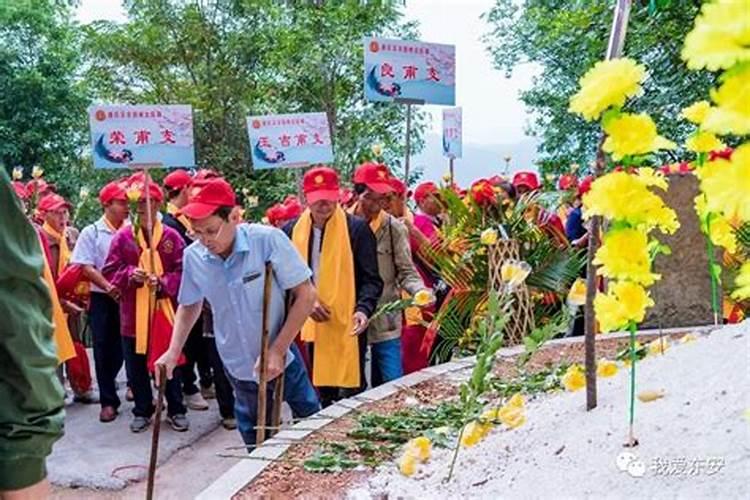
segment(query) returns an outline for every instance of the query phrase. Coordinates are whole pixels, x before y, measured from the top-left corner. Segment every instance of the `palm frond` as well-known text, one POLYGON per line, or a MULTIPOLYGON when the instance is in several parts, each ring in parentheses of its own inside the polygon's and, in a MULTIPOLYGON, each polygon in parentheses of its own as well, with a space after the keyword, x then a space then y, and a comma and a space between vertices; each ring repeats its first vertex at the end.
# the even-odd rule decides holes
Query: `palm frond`
POLYGON ((555 253, 550 253, 544 261, 534 268, 527 279, 527 284, 531 287, 537 288, 544 291, 549 291, 557 293, 565 293, 579 276, 586 262, 585 256, 585 252, 572 250, 564 251, 559 251, 555 253))

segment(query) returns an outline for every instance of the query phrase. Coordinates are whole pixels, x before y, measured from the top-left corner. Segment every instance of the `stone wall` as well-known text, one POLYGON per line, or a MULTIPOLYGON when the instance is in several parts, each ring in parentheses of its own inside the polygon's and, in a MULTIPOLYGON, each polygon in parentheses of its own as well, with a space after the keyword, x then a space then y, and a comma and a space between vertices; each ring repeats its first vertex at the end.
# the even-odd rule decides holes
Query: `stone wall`
MULTIPOLYGON (((711 288, 705 239, 699 228, 699 222, 694 209, 694 199, 698 193, 698 179, 692 175, 685 176, 670 176, 670 188, 666 193, 659 191, 666 204, 677 212, 681 227, 675 234, 670 236, 658 235, 659 240, 671 246, 672 254, 658 256, 655 263, 655 271, 663 276, 651 289, 651 294, 656 304, 649 312, 642 328, 667 328, 713 324, 713 315, 711 304, 711 288)), ((721 256, 717 252, 717 260, 721 256)))

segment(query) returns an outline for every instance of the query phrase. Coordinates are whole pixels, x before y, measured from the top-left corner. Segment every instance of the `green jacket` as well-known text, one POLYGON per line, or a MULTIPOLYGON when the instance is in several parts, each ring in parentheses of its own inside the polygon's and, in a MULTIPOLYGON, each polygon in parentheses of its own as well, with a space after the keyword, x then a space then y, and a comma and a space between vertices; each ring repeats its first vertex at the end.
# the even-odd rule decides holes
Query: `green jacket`
MULTIPOLYGON (((379 273, 384 285, 378 307, 401 299, 401 292, 404 291, 412 295, 426 288, 414 265, 410 247, 408 231, 404 224, 389 214, 376 233, 378 263, 379 273)), ((400 337, 402 326, 402 312, 381 315, 372 321, 368 329, 368 342, 377 343, 400 337)))
POLYGON ((54 442, 62 436, 64 416, 63 389, 56 375, 57 359, 53 338, 52 311, 48 289, 42 278, 43 257, 37 234, 25 216, 12 188, 6 171, 0 167, 0 319, 0 428, 0 491, 20 489, 33 485, 46 477, 45 459, 50 453, 54 442))

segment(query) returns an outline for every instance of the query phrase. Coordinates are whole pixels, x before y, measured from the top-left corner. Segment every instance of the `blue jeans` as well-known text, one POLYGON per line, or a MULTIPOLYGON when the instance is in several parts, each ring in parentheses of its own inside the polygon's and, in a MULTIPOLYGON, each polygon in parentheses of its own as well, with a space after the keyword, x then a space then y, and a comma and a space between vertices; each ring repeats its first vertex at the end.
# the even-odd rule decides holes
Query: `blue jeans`
POLYGON ((403 374, 401 351, 401 338, 397 338, 389 340, 371 344, 371 381, 372 387, 376 387, 384 383, 400 378, 403 374))
MULTIPOLYGON (((320 410, 320 404, 317 394, 310 381, 299 351, 295 344, 291 344, 291 351, 294 355, 294 359, 287 367, 284 374, 284 400, 290 405, 294 417, 303 418, 312 415, 320 410)), ((235 379, 228 371, 227 376, 235 391, 235 405, 234 409, 239 431, 245 444, 249 446, 256 444, 256 428, 258 404, 258 384, 255 382, 235 379)), ((269 382, 267 389, 267 425, 271 425, 273 393, 276 380, 269 382)))

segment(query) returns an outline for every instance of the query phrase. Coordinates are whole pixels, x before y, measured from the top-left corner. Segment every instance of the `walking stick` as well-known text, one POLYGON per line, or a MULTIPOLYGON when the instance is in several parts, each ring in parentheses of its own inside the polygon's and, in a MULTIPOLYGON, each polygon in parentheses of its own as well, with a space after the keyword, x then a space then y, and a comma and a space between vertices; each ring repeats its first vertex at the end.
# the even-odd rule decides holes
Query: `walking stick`
POLYGON ((159 370, 159 383, 155 417, 152 434, 150 461, 148 474, 148 478, 146 500, 152 500, 154 487, 156 467, 158 454, 158 447, 160 431, 161 415, 163 408, 163 399, 165 391, 166 381, 166 368, 160 365, 156 368, 159 370))
MULTIPOLYGON (((284 391, 284 372, 278 377, 274 388, 272 418, 272 426, 275 430, 270 434, 275 434, 281 426, 281 413, 284 391)), ((283 364, 285 365, 286 356, 285 355, 283 364)))
POLYGON ((267 262, 265 267, 263 305, 261 343, 261 347, 259 367, 258 402, 256 428, 256 444, 259 445, 265 440, 265 436, 267 423, 267 386, 268 382, 267 377, 267 360, 269 345, 269 322, 272 278, 271 274, 272 270, 270 262, 267 262))

